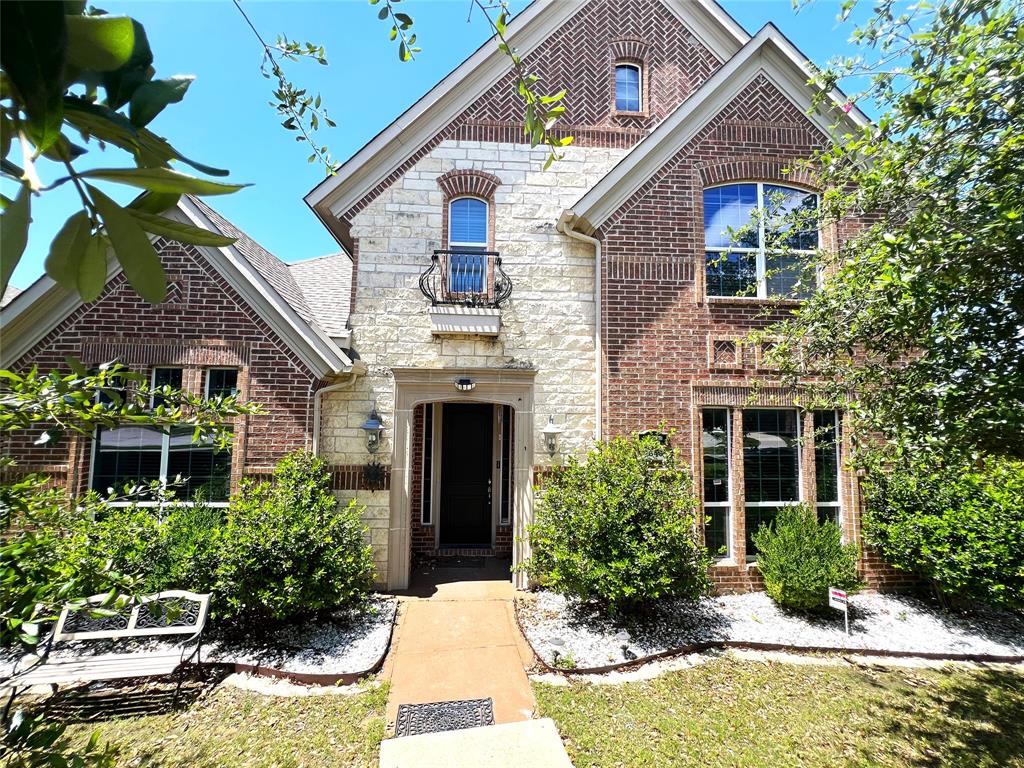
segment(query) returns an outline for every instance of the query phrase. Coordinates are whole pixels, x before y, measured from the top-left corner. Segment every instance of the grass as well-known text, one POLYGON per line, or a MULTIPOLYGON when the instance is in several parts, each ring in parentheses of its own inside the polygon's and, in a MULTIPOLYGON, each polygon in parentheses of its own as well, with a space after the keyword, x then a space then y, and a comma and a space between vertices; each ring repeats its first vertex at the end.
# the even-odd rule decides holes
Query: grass
POLYGON ((669 673, 651 681, 614 685, 573 684, 571 688, 534 684, 540 714, 554 718, 577 768, 596 766, 734 766, 774 768, 789 766, 998 766, 1004 768, 1024 766, 1024 674, 1012 671, 947 669, 937 670, 759 663, 724 657, 686 670, 669 673))
POLYGON ((360 694, 298 697, 267 696, 222 685, 181 711, 72 725, 67 735, 84 742, 98 727, 101 741, 112 743, 118 749, 117 766, 213 768, 299 768, 377 766, 380 743, 384 735, 387 685, 370 687, 360 694))

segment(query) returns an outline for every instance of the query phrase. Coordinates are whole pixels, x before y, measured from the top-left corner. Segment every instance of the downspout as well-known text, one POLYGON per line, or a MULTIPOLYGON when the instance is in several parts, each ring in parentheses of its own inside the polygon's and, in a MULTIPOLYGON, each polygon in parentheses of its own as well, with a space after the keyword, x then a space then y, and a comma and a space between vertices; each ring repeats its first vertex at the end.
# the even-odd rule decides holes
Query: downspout
POLYGON ((360 361, 354 361, 348 372, 348 378, 343 381, 322 388, 314 392, 312 450, 313 455, 319 455, 322 412, 322 399, 324 394, 344 390, 353 385, 358 377, 366 373, 367 369, 366 365, 360 361))
POLYGON ((602 437, 603 375, 602 330, 602 247, 600 239, 583 234, 573 229, 571 222, 572 214, 566 210, 560 217, 557 228, 572 239, 592 245, 594 249, 595 265, 594 299, 595 309, 595 333, 594 337, 595 351, 595 411, 596 417, 594 439, 599 441, 602 437))

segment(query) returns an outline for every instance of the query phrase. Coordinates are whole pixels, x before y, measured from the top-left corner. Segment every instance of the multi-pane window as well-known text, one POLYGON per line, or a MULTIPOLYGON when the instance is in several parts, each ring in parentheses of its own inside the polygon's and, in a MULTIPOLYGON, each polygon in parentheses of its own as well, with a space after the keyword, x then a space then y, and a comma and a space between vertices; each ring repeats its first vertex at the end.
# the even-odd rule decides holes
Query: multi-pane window
POLYGON ((798 502, 800 498, 799 474, 800 470, 799 421, 797 411, 793 409, 752 409, 743 411, 743 460, 745 503, 746 549, 747 559, 755 559, 757 553, 752 536, 763 525, 771 525, 780 507, 798 502))
POLYGON ((641 86, 641 69, 637 64, 623 64, 615 65, 615 110, 626 112, 640 112, 642 107, 641 86))
POLYGON ((727 557, 729 553, 728 533, 729 529, 730 493, 730 447, 729 410, 722 408, 709 408, 702 411, 703 496, 703 506, 705 522, 705 543, 710 553, 717 557, 727 557))
POLYGON ((141 485, 156 481, 168 485, 178 499, 189 500, 200 494, 205 501, 216 502, 227 501, 230 489, 231 449, 218 451, 210 443, 192 442, 193 431, 191 427, 175 427, 166 431, 144 426, 127 426, 114 429, 100 430, 96 436, 91 488, 105 494, 110 487, 119 493, 125 485, 141 485))
POLYGON ((839 475, 840 469, 840 424, 836 411, 815 411, 813 415, 815 458, 816 512, 820 521, 829 520, 838 524, 840 519, 839 475))
POLYGON ((206 384, 206 396, 209 398, 233 396, 237 393, 238 370, 231 368, 212 368, 207 371, 206 384))
POLYGON ((422 450, 421 506, 421 525, 432 525, 432 495, 434 436, 434 403, 428 403, 423 406, 424 410, 422 450))
POLYGON ((449 202, 449 247, 450 253, 448 268, 449 289, 453 292, 479 293, 483 291, 486 267, 486 257, 484 253, 488 247, 488 204, 480 199, 469 197, 460 197, 449 202))
POLYGON ((707 295, 712 296, 786 297, 793 298, 807 297, 813 290, 817 278, 808 267, 808 258, 819 245, 816 217, 818 198, 816 194, 780 185, 763 183, 741 183, 708 188, 703 195, 707 295))
MULTIPOLYGON (((127 485, 145 485, 155 481, 168 486, 178 499, 190 500, 199 495, 208 502, 225 502, 230 493, 231 449, 219 450, 207 441, 194 442, 192 427, 174 427, 163 429, 147 426, 125 426, 116 428, 99 430, 95 439, 91 487, 102 494, 113 488, 118 494, 127 485)), ((150 383, 152 391, 151 403, 154 408, 164 404, 163 397, 155 391, 166 386, 179 390, 182 385, 182 369, 175 367, 155 367, 152 372, 150 383)), ((217 385, 226 387, 232 377, 226 375, 217 385)), ((208 377, 208 388, 214 383, 208 377)))
POLYGON ((513 409, 509 406, 501 406, 500 419, 501 468, 500 472, 501 484, 500 507, 500 525, 507 525, 511 523, 514 506, 513 440, 513 409))
POLYGON ((155 408, 165 403, 164 398, 155 391, 165 386, 176 390, 180 390, 182 385, 182 369, 169 367, 157 367, 152 370, 151 385, 153 392, 151 399, 151 408, 155 408))

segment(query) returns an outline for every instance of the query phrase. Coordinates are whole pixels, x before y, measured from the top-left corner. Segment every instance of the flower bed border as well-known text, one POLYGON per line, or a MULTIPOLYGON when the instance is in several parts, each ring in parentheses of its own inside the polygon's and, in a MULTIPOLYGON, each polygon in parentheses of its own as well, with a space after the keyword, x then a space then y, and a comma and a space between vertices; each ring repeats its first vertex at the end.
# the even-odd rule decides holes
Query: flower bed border
POLYGON ((268 666, 229 662, 225 663, 211 662, 204 662, 203 665, 233 667, 234 672, 247 673, 262 677, 290 680, 294 682, 309 685, 329 686, 350 685, 379 671, 382 667, 391 647, 400 606, 396 605, 391 621, 387 642, 381 655, 371 667, 362 671, 346 673, 314 673, 292 672, 281 670, 268 666))
POLYGON ((594 667, 584 667, 569 669, 551 666, 534 647, 523 625, 517 599, 515 607, 515 613, 517 625, 538 663, 546 672, 564 675, 598 675, 618 671, 631 670, 652 662, 674 657, 716 649, 727 649, 731 648, 764 651, 778 651, 808 654, 816 653, 838 655, 853 655, 896 658, 916 658, 932 660, 986 663, 1002 663, 1017 664, 1024 663, 1024 655, 967 654, 907 651, 865 648, 852 648, 840 646, 807 646, 734 640, 719 640, 705 641, 675 647, 653 654, 622 662, 594 667))

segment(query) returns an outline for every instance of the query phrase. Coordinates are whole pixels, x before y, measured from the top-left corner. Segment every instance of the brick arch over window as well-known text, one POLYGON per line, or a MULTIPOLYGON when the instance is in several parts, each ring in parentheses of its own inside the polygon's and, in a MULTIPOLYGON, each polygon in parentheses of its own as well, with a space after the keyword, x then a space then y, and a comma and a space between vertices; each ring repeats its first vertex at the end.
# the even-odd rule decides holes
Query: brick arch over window
POLYGON ((650 86, 649 47, 647 43, 638 38, 621 38, 611 42, 610 47, 611 62, 609 67, 610 87, 610 109, 612 116, 628 119, 650 114, 649 102, 650 98, 650 86), (616 78, 617 69, 621 65, 626 65, 634 67, 638 70, 640 81, 640 112, 620 112, 617 107, 616 78))
POLYGON ((631 62, 638 63, 645 63, 647 59, 649 47, 647 43, 638 38, 622 38, 611 42, 610 48, 613 61, 631 62))
POLYGON ((735 182, 753 181, 776 182, 783 185, 790 184, 808 188, 811 191, 819 191, 818 183, 812 172, 805 168, 799 167, 791 160, 768 158, 761 156, 748 156, 729 160, 724 162, 699 166, 700 179, 702 187, 706 187, 735 182))
POLYGON ((452 200, 462 197, 471 197, 478 198, 486 202, 488 207, 488 246, 494 249, 495 229, 495 215, 494 194, 501 181, 496 175, 476 170, 451 170, 437 177, 437 182, 444 195, 442 210, 442 239, 443 247, 447 248, 449 241, 449 208, 452 200))
POLYGON ((473 170, 451 170, 438 177, 437 182, 444 194, 446 203, 455 197, 468 196, 477 197, 490 202, 493 198, 494 192, 501 183, 500 179, 495 175, 481 171, 473 170))

